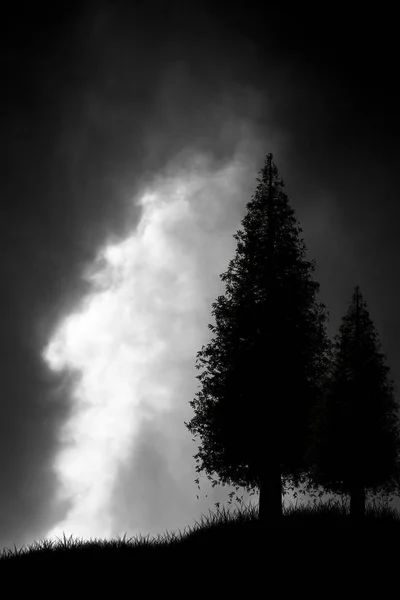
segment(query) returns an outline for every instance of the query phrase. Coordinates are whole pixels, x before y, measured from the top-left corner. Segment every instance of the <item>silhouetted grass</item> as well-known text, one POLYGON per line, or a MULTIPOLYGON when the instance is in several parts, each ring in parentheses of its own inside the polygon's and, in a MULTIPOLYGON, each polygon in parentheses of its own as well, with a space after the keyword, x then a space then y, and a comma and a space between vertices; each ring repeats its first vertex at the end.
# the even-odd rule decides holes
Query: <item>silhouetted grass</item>
MULTIPOLYGON (((258 521, 258 507, 251 505, 241 508, 237 507, 234 513, 224 508, 206 517, 202 515, 200 523, 196 522, 193 528, 178 534, 166 532, 165 536, 131 538, 126 541, 126 536, 109 541, 96 540, 82 541, 64 538, 57 543, 47 540, 13 551, 7 548, 0 555, 1 564, 10 563, 35 563, 49 560, 64 563, 74 563, 97 559, 120 562, 126 560, 138 561, 160 559, 168 562, 181 557, 192 558, 223 556, 238 551, 242 552, 251 551, 254 556, 259 556, 272 540, 274 533, 271 528, 262 528, 258 521)), ((298 536, 306 542, 306 530, 310 535, 312 530, 324 534, 326 539, 333 530, 356 527, 349 518, 347 503, 330 501, 325 503, 291 506, 284 510, 284 516, 275 531, 285 529, 301 528, 305 531, 298 536)), ((366 533, 374 531, 386 531, 400 534, 400 514, 391 506, 375 503, 367 506, 362 528, 366 533)), ((287 531, 289 538, 294 539, 292 535, 287 531)), ((280 539, 285 534, 281 530, 280 539)))

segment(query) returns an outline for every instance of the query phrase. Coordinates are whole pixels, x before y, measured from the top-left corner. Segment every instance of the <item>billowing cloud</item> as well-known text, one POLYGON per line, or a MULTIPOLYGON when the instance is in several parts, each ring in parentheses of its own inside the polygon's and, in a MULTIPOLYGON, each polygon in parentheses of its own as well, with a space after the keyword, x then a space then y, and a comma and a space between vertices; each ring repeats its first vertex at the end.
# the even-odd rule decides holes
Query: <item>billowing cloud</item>
MULTIPOLYGON (((72 393, 73 411, 59 433, 61 448, 54 461, 55 472, 60 482, 57 499, 71 501, 72 505, 65 518, 48 532, 49 536, 66 534, 87 537, 109 537, 117 528, 126 530, 127 524, 114 511, 114 488, 120 488, 118 473, 130 463, 137 466, 137 437, 143 441, 142 424, 147 428, 169 416, 162 431, 163 468, 179 480, 185 471, 187 488, 193 487, 192 452, 181 455, 178 440, 185 443, 183 420, 197 387, 194 364, 196 353, 207 340, 211 301, 222 290, 219 275, 225 268, 235 249, 233 235, 243 214, 243 196, 258 170, 253 158, 238 146, 236 155, 222 167, 215 169, 212 156, 198 154, 190 155, 180 164, 171 164, 164 175, 157 177, 132 202, 141 205, 141 218, 129 237, 101 250, 94 267, 85 274, 93 289, 83 301, 78 311, 66 317, 54 334, 44 354, 49 365, 53 370, 72 369, 82 373, 72 393)), ((147 451, 153 454, 159 451, 156 444, 147 451)), ((131 487, 137 490, 133 468, 131 487)), ((181 526, 187 525, 182 514, 181 526)))

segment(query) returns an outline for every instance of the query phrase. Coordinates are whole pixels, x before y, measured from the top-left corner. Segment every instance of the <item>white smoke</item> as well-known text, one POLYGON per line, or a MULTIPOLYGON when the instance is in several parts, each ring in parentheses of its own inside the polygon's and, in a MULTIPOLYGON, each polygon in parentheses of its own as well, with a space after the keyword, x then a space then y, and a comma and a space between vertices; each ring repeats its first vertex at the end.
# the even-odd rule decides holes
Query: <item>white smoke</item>
MULTIPOLYGON (((114 530, 113 493, 120 466, 134 459, 135 440, 143 422, 164 412, 176 413, 179 423, 198 387, 194 365, 196 352, 208 341, 211 303, 223 289, 218 275, 224 271, 235 250, 233 234, 238 228, 258 170, 261 153, 256 143, 252 154, 246 144, 238 147, 234 158, 215 169, 211 156, 193 153, 184 160, 172 162, 163 174, 156 176, 133 202, 142 205, 142 216, 129 237, 103 249, 86 274, 92 285, 92 290, 79 311, 68 316, 60 325, 46 348, 45 357, 52 370, 75 369, 82 374, 72 396, 73 412, 60 431, 60 450, 54 461, 54 470, 59 481, 58 500, 69 500, 72 506, 64 519, 47 532, 46 537, 66 535, 109 538, 114 530)), ((189 472, 188 465, 194 462, 190 453, 186 458, 186 467, 173 461, 174 451, 174 431, 162 431, 168 442, 165 449, 172 468, 189 472)))

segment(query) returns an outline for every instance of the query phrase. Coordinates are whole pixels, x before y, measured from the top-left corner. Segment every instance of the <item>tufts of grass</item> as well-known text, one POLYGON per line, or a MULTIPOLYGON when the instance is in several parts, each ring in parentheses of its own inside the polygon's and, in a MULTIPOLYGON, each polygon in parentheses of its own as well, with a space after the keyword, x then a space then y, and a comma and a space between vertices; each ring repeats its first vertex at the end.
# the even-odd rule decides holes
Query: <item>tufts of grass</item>
MULTIPOLYGON (((93 539, 86 541, 64 537, 56 544, 50 539, 17 550, 14 545, 14 552, 7 548, 0 554, 0 561, 17 562, 60 561, 64 564, 69 561, 74 563, 91 559, 101 559, 117 561, 161 558, 166 559, 181 556, 200 556, 204 550, 218 552, 250 547, 254 552, 265 546, 271 536, 260 525, 258 519, 258 506, 251 505, 238 507, 233 513, 224 507, 215 513, 209 512, 209 516, 202 515, 200 522, 195 521, 195 527, 176 533, 167 533, 163 536, 130 538, 126 540, 126 534, 112 541, 93 539)), ((347 503, 330 500, 319 504, 294 506, 284 509, 282 520, 277 527, 327 530, 342 527, 352 527, 347 503)), ((367 531, 372 527, 376 529, 393 529, 400 534, 400 513, 388 505, 380 504, 375 503, 367 505, 363 526, 367 531)))

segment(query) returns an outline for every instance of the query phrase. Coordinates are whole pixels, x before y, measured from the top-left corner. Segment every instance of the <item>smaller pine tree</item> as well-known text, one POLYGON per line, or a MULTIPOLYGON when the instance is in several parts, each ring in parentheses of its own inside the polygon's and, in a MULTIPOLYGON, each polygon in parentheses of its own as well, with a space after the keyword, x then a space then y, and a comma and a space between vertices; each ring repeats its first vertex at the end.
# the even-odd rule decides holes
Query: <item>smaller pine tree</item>
POLYGON ((395 385, 388 377, 390 368, 385 364, 386 356, 380 352, 381 345, 358 285, 356 286, 349 309, 343 318, 339 331, 334 340, 332 361, 325 380, 323 394, 313 410, 311 420, 311 440, 306 456, 309 467, 311 487, 321 486, 330 492, 350 495, 350 516, 356 520, 365 516, 366 489, 386 495, 395 494, 400 490, 400 443, 398 405, 394 398, 395 385))

